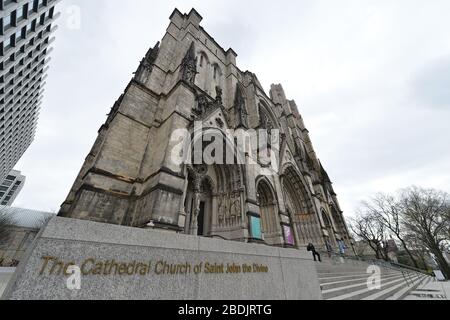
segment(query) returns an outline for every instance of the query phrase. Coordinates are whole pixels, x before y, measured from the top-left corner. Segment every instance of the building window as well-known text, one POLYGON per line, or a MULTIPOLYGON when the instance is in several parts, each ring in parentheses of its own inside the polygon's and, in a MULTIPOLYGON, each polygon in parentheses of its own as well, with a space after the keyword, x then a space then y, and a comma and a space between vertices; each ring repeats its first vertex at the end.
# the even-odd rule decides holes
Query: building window
POLYGON ((17 44, 22 38, 22 30, 20 30, 16 32, 15 37, 15 44, 17 44))
POLYGON ((34 9, 33 3, 35 2, 33 0, 31 1, 27 4, 28 10, 28 14, 32 14, 34 9))
POLYGON ((18 8, 17 12, 16 13, 16 26, 17 24, 17 23, 23 19, 25 14, 24 9, 25 9, 23 5, 22 7, 18 8))
POLYGON ((7 37, 7 39, 6 37, 3 43, 3 50, 4 52, 11 47, 11 37, 7 37))
POLYGON ((3 31, 7 30, 11 25, 11 17, 10 15, 3 17, 3 31))

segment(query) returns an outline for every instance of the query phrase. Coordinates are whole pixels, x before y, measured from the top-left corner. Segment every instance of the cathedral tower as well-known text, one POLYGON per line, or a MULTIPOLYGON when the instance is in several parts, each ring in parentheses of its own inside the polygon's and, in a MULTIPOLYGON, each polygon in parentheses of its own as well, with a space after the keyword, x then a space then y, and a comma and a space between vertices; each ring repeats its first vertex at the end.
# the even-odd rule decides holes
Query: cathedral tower
MULTIPOLYGON (((352 242, 329 177, 316 155, 307 130, 295 102, 287 99, 281 84, 272 86, 268 97, 254 73, 241 71, 236 64, 237 55, 232 49, 224 50, 200 25, 202 18, 193 8, 187 15, 175 10, 170 17, 170 24, 161 42, 152 47, 142 60, 133 78, 113 107, 104 125, 100 128, 98 137, 60 211, 60 216, 142 228, 156 228, 168 231, 247 242, 259 242, 274 246, 301 247, 311 242, 324 249, 327 243, 334 247, 341 238, 349 246, 352 242), (202 134, 208 129, 216 139, 208 140, 221 141, 226 154, 231 151, 233 163, 191 163, 174 161, 174 155, 180 153, 180 142, 174 132, 187 132, 195 149, 198 125, 202 134), (268 147, 262 151, 276 155, 267 162, 260 158, 260 148, 255 156, 234 137, 227 134, 231 129, 246 132, 268 132, 268 147)), ((210 147, 203 138, 200 142, 200 152, 210 147)))

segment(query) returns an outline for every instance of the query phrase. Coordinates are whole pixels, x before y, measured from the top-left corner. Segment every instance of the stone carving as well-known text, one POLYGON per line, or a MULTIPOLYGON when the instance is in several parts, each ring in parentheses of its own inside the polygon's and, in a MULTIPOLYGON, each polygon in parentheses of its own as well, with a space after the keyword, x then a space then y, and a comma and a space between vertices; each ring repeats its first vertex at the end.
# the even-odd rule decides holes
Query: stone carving
POLYGON ((206 94, 200 93, 197 97, 197 107, 193 109, 193 112, 195 116, 200 117, 204 115, 210 110, 217 108, 221 108, 222 106, 222 91, 220 87, 216 87, 216 98, 213 102, 206 94))
POLYGON ((248 128, 247 119, 248 116, 246 108, 245 101, 242 90, 239 84, 237 84, 235 97, 234 106, 237 122, 237 128, 241 127, 248 128))
POLYGON ((241 193, 238 191, 234 191, 230 192, 227 192, 217 195, 218 210, 217 225, 220 228, 224 228, 231 227, 239 225, 242 221, 241 216, 241 193))
POLYGON ((218 125, 219 128, 223 128, 224 127, 224 123, 222 119, 220 118, 216 118, 216 120, 215 120, 217 125, 218 125))
POLYGON ((152 72, 154 63, 155 62, 159 52, 159 48, 160 42, 158 42, 155 46, 148 51, 146 55, 142 60, 136 72, 135 73, 135 80, 145 84, 148 80, 152 72))
POLYGON ((181 65, 181 79, 189 84, 193 86, 195 82, 195 78, 198 72, 197 71, 197 58, 195 52, 195 46, 194 42, 192 42, 189 49, 188 50, 185 57, 183 59, 181 65))
POLYGON ((211 105, 209 101, 208 102, 208 97, 204 94, 199 94, 201 95, 197 96, 197 107, 193 109, 193 113, 197 116, 201 116, 205 114, 205 112, 209 109, 211 105))

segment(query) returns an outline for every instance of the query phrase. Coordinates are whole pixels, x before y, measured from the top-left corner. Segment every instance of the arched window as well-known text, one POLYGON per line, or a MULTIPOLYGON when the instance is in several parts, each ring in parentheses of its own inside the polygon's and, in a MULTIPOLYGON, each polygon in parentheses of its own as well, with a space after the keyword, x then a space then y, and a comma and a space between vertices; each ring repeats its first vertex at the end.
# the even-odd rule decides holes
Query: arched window
POLYGON ((215 62, 212 66, 212 75, 211 88, 211 92, 215 92, 216 91, 216 87, 223 88, 222 79, 222 71, 218 64, 216 63, 215 62))
POLYGON ((220 80, 221 75, 221 71, 219 66, 216 64, 214 64, 213 69, 213 79, 216 81, 220 80))
POLYGON ((269 130, 278 128, 277 122, 276 121, 269 111, 271 109, 262 101, 260 101, 259 106, 259 112, 260 128, 269 130))
POLYGON ((332 226, 327 214, 323 209, 322 212, 322 217, 326 228, 330 228, 332 226))
POLYGON ((206 68, 208 66, 209 62, 209 60, 205 52, 204 51, 200 51, 198 55, 199 55, 199 65, 197 65, 201 68, 206 68))
POLYGON ((211 93, 210 90, 209 84, 211 81, 210 61, 209 61, 208 57, 204 51, 200 51, 198 54, 199 57, 198 62, 198 69, 197 71, 198 73, 196 77, 196 85, 209 94, 211 93))

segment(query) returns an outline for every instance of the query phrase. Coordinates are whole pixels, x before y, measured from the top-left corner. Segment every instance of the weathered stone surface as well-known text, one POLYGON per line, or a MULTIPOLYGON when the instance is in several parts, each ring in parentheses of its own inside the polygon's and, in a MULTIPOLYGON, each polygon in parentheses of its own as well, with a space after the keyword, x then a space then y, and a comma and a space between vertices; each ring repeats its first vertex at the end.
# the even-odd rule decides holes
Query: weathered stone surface
POLYGON ((43 230, 19 266, 2 299, 170 299, 232 300, 237 299, 321 299, 321 295, 316 272, 310 257, 305 251, 293 250, 168 233, 152 230, 137 229, 93 222, 56 217, 43 230), (52 276, 49 262, 42 275, 43 257, 56 257, 66 263, 78 264, 85 271, 92 270, 91 263, 82 264, 88 259, 99 261, 115 260, 122 263, 142 262, 151 264, 150 272, 146 275, 134 274, 87 275, 81 277, 81 290, 67 290, 67 275, 56 275, 57 267, 52 276), (237 266, 258 264, 263 270, 267 267, 267 272, 249 272, 225 273, 207 273, 215 268, 206 267, 206 263, 221 265, 233 264, 237 266), (191 273, 183 274, 156 275, 158 261, 164 261, 170 264, 189 264, 192 269, 191 273), (195 266, 202 263, 201 273, 195 274, 195 266))

